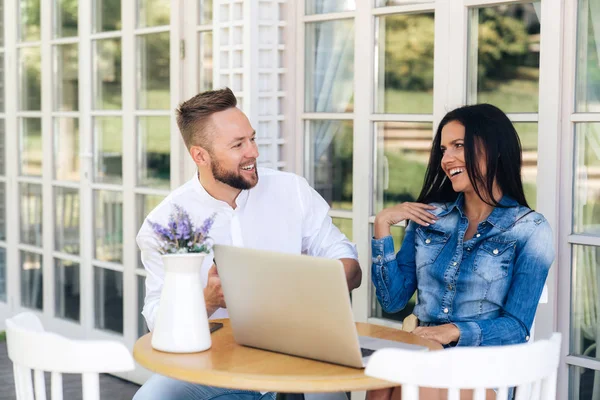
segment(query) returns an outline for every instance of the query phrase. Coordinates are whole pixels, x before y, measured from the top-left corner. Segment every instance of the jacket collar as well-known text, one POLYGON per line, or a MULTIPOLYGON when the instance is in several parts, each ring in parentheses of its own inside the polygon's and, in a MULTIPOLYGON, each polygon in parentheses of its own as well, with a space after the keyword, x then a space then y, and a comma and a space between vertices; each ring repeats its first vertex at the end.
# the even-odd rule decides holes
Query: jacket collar
MULTIPOLYGON (((495 227, 504 231, 511 227, 516 222, 519 213, 520 205, 511 197, 507 195, 504 195, 499 203, 502 207, 495 207, 491 214, 487 217, 486 221, 495 227)), ((457 198, 453 203, 448 203, 437 216, 440 218, 449 214, 455 209, 460 213, 461 217, 466 217, 464 213, 464 194, 460 192, 457 198)))

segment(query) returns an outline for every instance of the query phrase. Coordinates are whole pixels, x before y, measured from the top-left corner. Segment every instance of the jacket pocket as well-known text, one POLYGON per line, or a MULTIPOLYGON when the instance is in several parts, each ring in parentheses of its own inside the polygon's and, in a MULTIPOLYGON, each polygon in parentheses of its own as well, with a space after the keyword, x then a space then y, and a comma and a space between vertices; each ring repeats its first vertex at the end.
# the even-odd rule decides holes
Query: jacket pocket
POLYGON ((417 269, 435 262, 451 236, 445 232, 434 229, 418 227, 416 230, 417 235, 415 237, 415 261, 417 269))
POLYGON ((503 242, 497 241, 489 240, 482 243, 476 255, 474 263, 474 271, 482 278, 489 282, 492 282, 507 277, 509 273, 511 263, 515 254, 516 241, 503 242))

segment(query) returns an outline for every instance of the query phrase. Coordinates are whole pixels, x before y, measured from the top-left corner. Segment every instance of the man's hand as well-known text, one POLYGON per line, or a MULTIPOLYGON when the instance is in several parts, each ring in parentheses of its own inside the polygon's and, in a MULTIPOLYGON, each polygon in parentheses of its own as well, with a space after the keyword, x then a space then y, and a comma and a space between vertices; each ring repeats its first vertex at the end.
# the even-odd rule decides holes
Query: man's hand
POLYGON ((214 263, 209 271, 207 284, 204 290, 204 295, 207 313, 209 317, 219 308, 226 308, 226 306, 222 289, 220 277, 219 277, 216 265, 214 263))
POLYGON ((413 330, 412 333, 423 338, 435 341, 443 345, 458 341, 460 337, 460 331, 456 325, 452 324, 446 324, 442 325, 429 327, 418 327, 413 330))
POLYGON ((340 259, 344 267, 345 272, 349 290, 350 291, 360 286, 362 278, 362 271, 357 260, 348 258, 340 259))

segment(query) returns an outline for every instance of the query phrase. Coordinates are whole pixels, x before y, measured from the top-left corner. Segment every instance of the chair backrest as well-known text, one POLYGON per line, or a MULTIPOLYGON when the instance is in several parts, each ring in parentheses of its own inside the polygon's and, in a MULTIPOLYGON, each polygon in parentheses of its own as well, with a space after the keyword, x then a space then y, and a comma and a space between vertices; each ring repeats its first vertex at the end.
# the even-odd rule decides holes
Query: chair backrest
POLYGON ((84 341, 71 339, 49 332, 44 331, 43 325, 37 316, 29 312, 24 312, 6 320, 8 356, 13 363, 17 400, 35 400, 42 400, 46 400, 46 392, 44 372, 51 372, 51 399, 56 400, 62 400, 62 373, 78 373, 82 375, 83 400, 99 400, 99 373, 122 372, 134 369, 134 361, 128 350, 122 343, 111 341, 88 340, 84 341))
POLYGON ((561 333, 554 333, 550 339, 525 344, 489 347, 465 347, 429 352, 417 352, 400 349, 382 349, 372 355, 365 371, 366 375, 400 384, 402 384, 402 400, 418 400, 419 387, 448 388, 448 400, 456 400, 460 398, 460 389, 475 389, 474 400, 485 399, 485 389, 498 389, 497 399, 507 400, 509 387, 517 387, 516 399, 531 399, 556 400, 556 381, 560 355, 561 333))

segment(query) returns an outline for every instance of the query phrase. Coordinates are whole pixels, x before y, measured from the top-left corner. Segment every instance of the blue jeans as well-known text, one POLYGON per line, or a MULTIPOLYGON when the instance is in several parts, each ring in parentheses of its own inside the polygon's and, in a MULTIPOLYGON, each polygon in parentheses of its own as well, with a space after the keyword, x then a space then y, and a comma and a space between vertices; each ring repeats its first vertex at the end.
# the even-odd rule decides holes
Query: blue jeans
POLYGON ((238 400, 275 400, 275 393, 270 392, 263 395, 259 392, 212 387, 181 381, 156 374, 154 374, 136 393, 133 400, 214 400, 212 399, 227 400, 233 399, 238 400))

